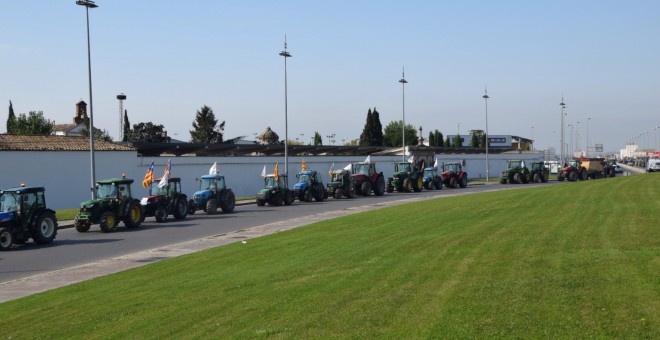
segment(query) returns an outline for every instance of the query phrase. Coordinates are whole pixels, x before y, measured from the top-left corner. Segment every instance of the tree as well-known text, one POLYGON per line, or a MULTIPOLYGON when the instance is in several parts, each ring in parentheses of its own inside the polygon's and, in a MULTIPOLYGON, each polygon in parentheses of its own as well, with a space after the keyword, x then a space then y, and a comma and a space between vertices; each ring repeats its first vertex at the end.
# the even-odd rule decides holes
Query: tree
POLYGON ((123 128, 123 137, 122 141, 124 142, 128 142, 130 139, 131 132, 130 123, 127 114, 127 110, 124 111, 124 116, 123 121, 124 119, 123 128))
POLYGON ((444 146, 443 135, 441 132, 436 129, 434 134, 435 142, 435 146, 439 147, 443 147, 444 146))
POLYGON ((446 139, 445 144, 444 142, 445 146, 446 147, 452 147, 452 144, 449 136, 447 136, 446 139))
POLYGON ((13 108, 12 102, 10 100, 9 102, 9 107, 8 118, 6 124, 6 131, 9 135, 15 128, 16 122, 16 117, 13 108))
POLYGON ((428 146, 433 147, 437 146, 436 143, 435 136, 433 131, 431 131, 429 132, 428 141, 428 146))
POLYGON ((225 122, 223 121, 219 124, 211 108, 205 105, 201 109, 197 111, 195 120, 192 125, 194 129, 190 131, 191 139, 191 143, 201 143, 205 144, 214 143, 223 143, 223 138, 225 122))
POLYGON ((128 141, 135 143, 135 142, 158 143, 168 142, 169 139, 163 125, 155 125, 150 122, 134 124, 132 129, 129 135, 128 141))
POLYGON ((373 133, 372 122, 372 112, 370 108, 369 107, 368 111, 365 125, 362 132, 360 136, 360 140, 359 145, 362 146, 370 146, 373 140, 372 131, 373 133))
POLYGON ((379 113, 374 106, 371 119, 373 120, 371 124, 372 130, 371 135, 372 133, 373 142, 370 146, 382 146, 384 137, 383 133, 383 129, 382 125, 380 121, 379 113))
POLYGON ((321 135, 317 132, 315 132, 313 145, 323 145, 322 140, 322 139, 321 135))
MULTIPOLYGON (((383 145, 390 147, 402 147, 402 129, 403 123, 400 119, 399 121, 391 121, 384 129, 384 138, 383 145)), ((405 135, 406 145, 418 145, 418 138, 415 127, 407 123, 405 130, 405 135)))
MULTIPOLYGON (((109 135, 108 131, 104 129, 102 130, 98 128, 94 127, 94 139, 97 140, 101 140, 111 142, 113 138, 109 135)), ((84 122, 85 126, 83 127, 81 131, 81 135, 84 136, 88 137, 89 135, 89 120, 88 118, 84 120, 84 122)))
POLYGON ((460 135, 456 135, 454 138, 453 145, 454 147, 458 147, 459 148, 463 146, 463 144, 462 139, 460 135))
POLYGON ((28 115, 21 113, 15 120, 11 129, 7 131, 8 134, 27 135, 51 135, 53 127, 53 122, 44 118, 42 111, 30 111, 28 115))
POLYGON ((470 146, 474 147, 475 148, 484 147, 485 145, 484 140, 485 136, 485 132, 482 130, 470 130, 470 135, 472 136, 470 146))

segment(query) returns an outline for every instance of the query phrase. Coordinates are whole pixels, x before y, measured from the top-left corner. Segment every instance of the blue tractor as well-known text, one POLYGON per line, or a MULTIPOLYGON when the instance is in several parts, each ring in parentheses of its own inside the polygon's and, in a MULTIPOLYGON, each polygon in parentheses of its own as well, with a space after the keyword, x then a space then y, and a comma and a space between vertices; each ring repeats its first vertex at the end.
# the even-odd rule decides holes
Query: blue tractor
POLYGON ((433 190, 438 189, 439 191, 442 187, 443 181, 441 173, 438 167, 430 167, 424 169, 423 176, 423 187, 429 190, 433 190))
POLYGON ((188 214, 194 214, 196 210, 202 210, 211 215, 217 213, 217 209, 220 208, 223 213, 230 213, 234 211, 235 205, 235 196, 232 190, 226 187, 224 175, 216 174, 211 175, 205 175, 201 177, 200 184, 200 190, 194 193, 193 197, 188 204, 188 214))
POLYGON ((313 199, 320 202, 327 198, 327 193, 323 184, 321 174, 316 171, 310 170, 299 172, 297 175, 298 182, 294 186, 294 197, 301 201, 311 202, 313 199))
POLYGON ((3 190, 0 190, 0 250, 7 250, 11 248, 12 244, 23 244, 31 238, 38 244, 49 244, 55 239, 57 232, 57 221, 54 211, 46 207, 45 196, 43 187, 21 187, 3 190))

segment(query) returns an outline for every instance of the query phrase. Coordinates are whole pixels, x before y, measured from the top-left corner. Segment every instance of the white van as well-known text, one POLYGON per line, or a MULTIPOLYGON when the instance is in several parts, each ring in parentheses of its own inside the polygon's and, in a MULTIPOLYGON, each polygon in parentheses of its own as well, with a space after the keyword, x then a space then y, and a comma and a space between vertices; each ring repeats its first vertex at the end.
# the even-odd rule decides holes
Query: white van
POLYGON ((647 172, 649 172, 660 171, 660 159, 649 159, 647 163, 647 172))

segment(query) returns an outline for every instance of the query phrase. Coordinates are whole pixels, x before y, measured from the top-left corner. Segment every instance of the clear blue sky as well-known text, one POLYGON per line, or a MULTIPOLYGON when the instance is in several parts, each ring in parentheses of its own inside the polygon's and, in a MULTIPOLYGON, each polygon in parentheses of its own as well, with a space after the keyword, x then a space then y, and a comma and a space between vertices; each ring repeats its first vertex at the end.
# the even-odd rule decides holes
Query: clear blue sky
MULTIPOLYGON (((566 124, 580 121, 581 145, 586 143, 586 117, 590 117, 590 143, 604 143, 607 150, 617 150, 629 139, 647 130, 648 145, 656 142, 652 129, 660 124, 660 1, 210 1, 159 1, 97 0, 98 8, 90 10, 95 124, 117 138, 119 127, 118 92, 128 95, 125 104, 131 124, 150 121, 164 125, 171 137, 187 141, 195 113, 203 105, 210 105, 219 119, 226 121, 225 138, 253 135, 269 126, 284 137, 284 61, 279 55, 286 33, 292 58, 288 59, 289 137, 309 140, 315 130, 324 136, 334 133, 337 140, 359 138, 369 107, 378 107, 383 125, 402 118, 401 70, 406 67, 406 123, 424 127, 425 138, 430 128, 453 134, 460 122, 460 132, 485 128, 483 90, 489 86, 489 133, 534 136, 537 148, 559 147, 560 103, 563 94, 568 113, 566 124)), ((9 99, 17 113, 39 110, 56 123, 70 123, 77 100, 88 100, 85 11, 72 0, 4 0, 0 2, 0 123, 0 132, 4 132, 9 99)))

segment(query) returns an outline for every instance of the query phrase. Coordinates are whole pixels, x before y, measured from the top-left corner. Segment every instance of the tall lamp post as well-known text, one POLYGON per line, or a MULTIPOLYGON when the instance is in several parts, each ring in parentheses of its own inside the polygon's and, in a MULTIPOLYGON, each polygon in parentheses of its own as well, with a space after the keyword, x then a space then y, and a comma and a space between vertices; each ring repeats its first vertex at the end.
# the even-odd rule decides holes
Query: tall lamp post
POLYGON ((586 136, 587 141, 586 142, 586 157, 589 157, 589 150, 590 146, 589 135, 589 123, 592 118, 593 117, 588 117, 587 119, 586 136))
POLYGON ((402 72, 402 77, 399 81, 402 85, 402 123, 403 121, 402 128, 402 161, 406 161, 406 157, 405 150, 406 152, 405 133, 405 84, 408 83, 405 78, 405 67, 402 72))
POLYGON ((564 135, 565 135, 564 130, 564 110, 566 106, 565 102, 564 104, 563 96, 562 95, 562 100, 560 104, 561 108, 561 143, 560 162, 562 167, 566 159, 565 158, 564 151, 565 147, 564 142, 565 144, 564 135))
POLYGON ((91 185, 90 187, 92 200, 96 198, 95 185, 95 167, 94 144, 94 136, 93 113, 92 84, 91 61, 90 36, 89 29, 89 9, 99 7, 91 0, 77 0, 75 4, 83 6, 86 8, 87 45, 88 57, 89 92, 90 109, 89 116, 89 128, 88 130, 89 134, 90 156, 91 180, 91 185))
POLYGON ((487 103, 489 98, 490 98, 487 94, 487 89, 485 89, 485 94, 481 97, 484 98, 485 104, 486 126, 486 132, 485 130, 486 138, 485 146, 486 154, 486 179, 488 183, 489 181, 489 143, 488 122, 488 108, 487 103))
POLYGON ((284 57, 285 93, 285 174, 289 175, 288 174, 288 115, 288 90, 287 85, 288 87, 287 80, 287 58, 292 57, 292 56, 287 50, 286 34, 285 36, 284 50, 279 53, 279 55, 284 57))

